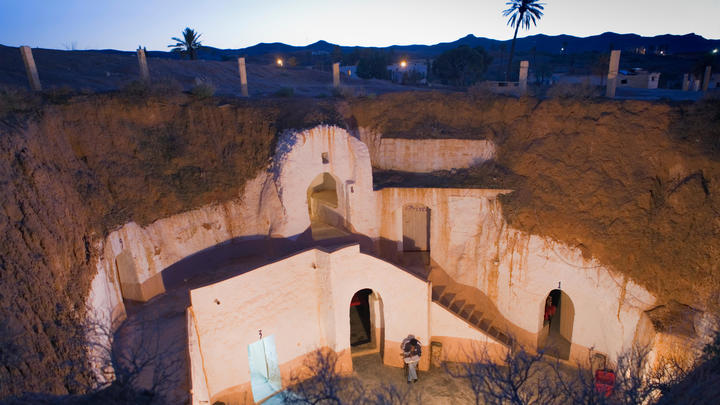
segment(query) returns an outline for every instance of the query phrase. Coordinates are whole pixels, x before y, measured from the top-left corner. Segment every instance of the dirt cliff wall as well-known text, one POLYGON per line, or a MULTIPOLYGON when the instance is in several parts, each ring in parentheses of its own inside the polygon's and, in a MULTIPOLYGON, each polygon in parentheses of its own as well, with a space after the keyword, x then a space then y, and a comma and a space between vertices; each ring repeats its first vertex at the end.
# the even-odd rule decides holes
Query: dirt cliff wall
MULTIPOLYGON (((582 250, 587 258, 594 257, 649 289, 662 301, 673 299, 703 309, 717 308, 720 278, 720 104, 716 101, 675 105, 636 101, 537 100, 528 98, 474 98, 461 94, 429 93, 421 97, 411 94, 390 94, 375 100, 359 100, 349 105, 345 114, 353 124, 386 137, 429 139, 490 139, 496 144, 496 163, 513 176, 513 193, 501 198, 505 218, 513 228, 551 238, 582 250)), ((456 176, 447 171, 433 174, 432 182, 439 184, 456 176)), ((473 186, 473 172, 463 173, 463 186, 473 186)), ((490 180, 480 173, 475 179, 479 187, 490 180)))
POLYGON ((332 109, 321 103, 286 101, 253 104, 243 103, 228 104, 218 100, 198 101, 190 98, 152 99, 102 95, 38 104, 36 99, 26 100, 8 113, 7 104, 0 111, 0 293, 0 398, 25 392, 39 392, 59 394, 82 392, 92 385, 92 377, 85 359, 85 348, 75 339, 84 336, 78 325, 84 318, 84 306, 96 268, 99 253, 95 248, 111 231, 131 221, 146 225, 156 220, 214 202, 232 200, 242 193, 244 183, 268 165, 277 132, 289 127, 304 127, 333 121, 332 109))

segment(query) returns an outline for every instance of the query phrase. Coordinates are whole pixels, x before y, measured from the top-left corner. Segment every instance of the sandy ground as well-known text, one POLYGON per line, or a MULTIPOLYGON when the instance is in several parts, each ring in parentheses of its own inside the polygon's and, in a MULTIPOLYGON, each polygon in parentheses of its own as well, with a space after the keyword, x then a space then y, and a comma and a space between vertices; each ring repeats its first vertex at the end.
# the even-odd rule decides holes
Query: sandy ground
MULTIPOLYGON (((121 89, 131 82, 140 78, 137 57, 133 54, 120 54, 85 51, 69 51, 34 49, 33 53, 42 85, 46 89, 68 87, 77 91, 102 92, 121 89)), ((152 81, 171 80, 187 91, 196 85, 197 79, 215 86, 217 95, 241 96, 241 89, 237 61, 179 60, 148 57, 148 66, 152 81)), ((333 95, 332 73, 304 68, 282 68, 272 65, 247 64, 248 88, 251 97, 272 96, 282 90, 293 89, 293 95, 321 97, 333 95)), ((27 77, 18 48, 0 46, 0 85, 27 86, 27 77)), ((381 94, 396 91, 407 91, 414 88, 374 79, 366 80, 341 75, 341 84, 347 92, 357 95, 381 94)))
MULTIPOLYGON (((137 57, 132 53, 93 51, 70 51, 43 49, 33 49, 33 54, 44 89, 69 88, 84 92, 103 92, 121 89, 140 77, 137 57)), ((217 95, 232 96, 241 96, 237 61, 181 60, 148 56, 147 61, 152 81, 172 81, 188 92, 201 80, 215 87, 217 95)), ((322 97, 334 95, 331 72, 298 67, 293 68, 247 63, 249 95, 253 97, 275 96, 280 93, 288 95, 288 89, 292 89, 292 95, 322 97)), ((0 85, 28 87, 27 78, 18 47, 0 46, 0 85)), ((418 89, 411 86, 404 86, 377 79, 366 80, 349 77, 341 73, 341 83, 344 93, 354 95, 369 95, 418 89)), ((696 101, 703 96, 703 92, 684 92, 680 90, 617 88, 617 99, 696 101)))
POLYGON ((452 377, 441 368, 432 368, 428 371, 419 371, 417 383, 408 385, 402 368, 383 366, 378 353, 353 358, 354 374, 371 390, 383 385, 392 384, 402 391, 407 390, 411 391, 408 396, 410 403, 417 403, 438 405, 467 404, 474 403, 474 396, 468 385, 463 381, 452 377))
MULTIPOLYGON (((368 392, 380 389, 383 387, 394 386, 399 394, 403 399, 403 403, 409 405, 422 404, 443 405, 475 404, 474 396, 469 386, 465 381, 453 378, 443 368, 432 368, 428 371, 419 371, 417 383, 408 384, 402 368, 384 366, 378 353, 353 357, 353 366, 354 370, 353 377, 358 378, 368 392)), ((277 405, 284 404, 283 393, 281 392, 262 403, 265 405, 277 405)))

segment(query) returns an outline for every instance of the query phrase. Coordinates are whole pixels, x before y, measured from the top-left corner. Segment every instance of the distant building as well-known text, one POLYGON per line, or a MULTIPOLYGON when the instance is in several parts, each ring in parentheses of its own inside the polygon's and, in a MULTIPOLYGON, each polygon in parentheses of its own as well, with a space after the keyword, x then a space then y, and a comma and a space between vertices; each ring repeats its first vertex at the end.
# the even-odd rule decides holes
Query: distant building
POLYGON ((660 75, 660 72, 649 72, 639 68, 634 68, 630 70, 619 70, 618 79, 617 83, 618 87, 644 88, 647 89, 657 89, 660 75))
POLYGON ((341 76, 351 77, 354 78, 358 78, 357 73, 357 66, 355 65, 350 65, 346 66, 340 66, 339 70, 341 76))
POLYGON ((714 73, 716 74, 712 74, 710 79, 708 88, 711 89, 716 89, 720 88, 720 73, 714 73))
MULTIPOLYGON (((595 86, 600 86, 605 84, 605 77, 596 75, 589 74, 583 75, 574 75, 563 73, 554 73, 549 77, 547 84, 579 84, 595 86)), ((532 80, 537 78, 534 75, 529 79, 532 80)))
POLYGON ((404 61, 391 65, 387 67, 391 81, 398 83, 421 84, 427 83, 427 62, 423 60, 421 61, 404 61))

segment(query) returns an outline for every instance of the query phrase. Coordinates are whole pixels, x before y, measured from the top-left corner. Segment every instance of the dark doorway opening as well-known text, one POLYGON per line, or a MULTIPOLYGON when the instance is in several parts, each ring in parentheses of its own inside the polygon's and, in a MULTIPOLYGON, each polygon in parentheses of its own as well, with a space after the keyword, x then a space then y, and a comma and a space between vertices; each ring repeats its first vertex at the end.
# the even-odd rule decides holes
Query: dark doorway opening
POLYGON ((350 341, 351 347, 372 343, 372 332, 371 315, 369 299, 370 294, 372 294, 372 290, 368 289, 364 289, 355 293, 350 304, 350 341))
POLYGON ((554 289, 548 295, 545 300, 543 315, 543 322, 541 331, 538 337, 538 348, 545 351, 548 354, 558 358, 568 360, 570 355, 574 317, 574 306, 568 295, 558 289, 554 289))

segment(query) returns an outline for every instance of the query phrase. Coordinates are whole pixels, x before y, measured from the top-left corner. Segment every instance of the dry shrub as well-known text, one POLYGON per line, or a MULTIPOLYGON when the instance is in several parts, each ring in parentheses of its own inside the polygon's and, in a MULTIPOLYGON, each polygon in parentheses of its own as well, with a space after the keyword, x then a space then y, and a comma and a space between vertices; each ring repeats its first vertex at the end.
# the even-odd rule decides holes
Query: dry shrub
POLYGON ((21 113, 39 109, 42 101, 40 97, 35 93, 24 88, 5 86, 0 88, 0 118, 11 113, 21 113))
POLYGON ((338 355, 332 350, 326 348, 315 350, 307 355, 302 366, 294 371, 290 379, 289 386, 282 394, 283 403, 298 405, 330 404, 337 405, 392 405, 419 404, 423 403, 420 393, 403 387, 399 387, 391 383, 385 383, 372 389, 365 386, 362 381, 358 378, 346 373, 342 368, 338 355))
POLYGON ((349 99, 361 97, 366 97, 366 92, 364 88, 343 86, 339 86, 341 87, 333 88, 332 92, 333 96, 338 98, 349 99))
POLYGON ((63 86, 54 86, 44 90, 42 94, 47 101, 53 104, 67 104, 76 92, 69 86, 65 85, 63 86))
POLYGON ((197 99, 201 100, 210 98, 214 95, 216 88, 209 79, 205 78, 195 78, 195 86, 189 92, 197 99))
POLYGON ((558 99, 575 99, 580 100, 596 98, 602 96, 602 90, 599 86, 594 86, 584 83, 558 83, 549 88, 546 93, 546 97, 558 99))
POLYGON ((498 98, 498 95, 491 90, 488 86, 483 84, 483 82, 478 82, 468 88, 467 92, 471 99, 476 101, 487 100, 494 100, 498 98))
POLYGON ((274 93, 274 96, 281 97, 292 97, 294 94, 294 88, 290 87, 282 87, 274 93))
POLYGON ((141 80, 134 80, 124 85, 120 91, 122 95, 132 98, 147 98, 151 97, 158 98, 171 98, 180 95, 182 92, 182 85, 176 80, 168 78, 162 78, 150 82, 146 82, 141 80))
POLYGON ((720 88, 715 88, 717 89, 711 89, 707 91, 703 94, 702 99, 704 101, 720 101, 720 88))

